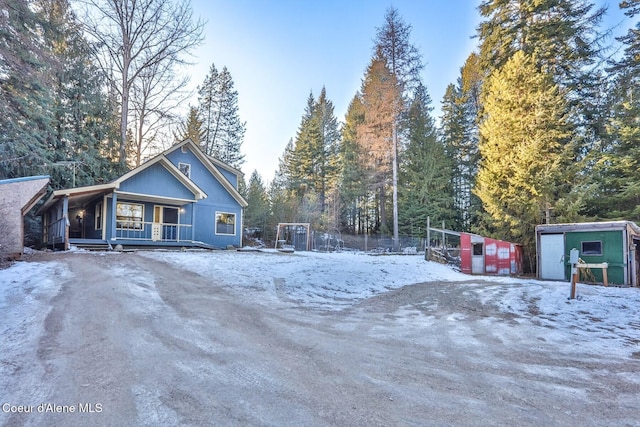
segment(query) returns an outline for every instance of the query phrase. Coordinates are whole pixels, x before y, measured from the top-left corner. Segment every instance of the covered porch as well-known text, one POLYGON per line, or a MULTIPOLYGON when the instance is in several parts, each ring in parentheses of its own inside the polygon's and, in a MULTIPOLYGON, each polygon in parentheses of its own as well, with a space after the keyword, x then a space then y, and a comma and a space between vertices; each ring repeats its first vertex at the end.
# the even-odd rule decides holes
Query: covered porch
POLYGON ((195 219, 194 200, 120 192, 113 185, 103 185, 55 191, 39 211, 43 218, 43 245, 50 248, 68 250, 71 245, 93 249, 111 249, 117 245, 141 247, 182 246, 200 246, 194 239, 193 223, 195 219))

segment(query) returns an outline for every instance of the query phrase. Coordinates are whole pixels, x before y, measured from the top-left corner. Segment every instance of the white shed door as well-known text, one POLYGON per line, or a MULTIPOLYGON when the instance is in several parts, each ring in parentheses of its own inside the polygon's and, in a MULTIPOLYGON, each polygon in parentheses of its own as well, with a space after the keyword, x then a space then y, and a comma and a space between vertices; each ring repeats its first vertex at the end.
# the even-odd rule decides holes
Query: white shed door
POLYGON ((565 280, 564 247, 564 234, 540 234, 540 278, 544 279, 559 280, 565 280))

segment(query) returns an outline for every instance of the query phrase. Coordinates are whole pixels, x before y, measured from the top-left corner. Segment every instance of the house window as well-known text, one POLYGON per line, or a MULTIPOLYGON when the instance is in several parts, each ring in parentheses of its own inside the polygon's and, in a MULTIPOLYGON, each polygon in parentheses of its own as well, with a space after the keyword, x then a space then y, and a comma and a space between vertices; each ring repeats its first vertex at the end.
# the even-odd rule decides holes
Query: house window
POLYGON ((235 221, 236 215, 233 213, 216 212, 216 234, 231 235, 235 235, 235 221))
POLYGON ((102 202, 98 202, 95 206, 95 216, 94 214, 95 220, 95 230, 101 230, 102 228, 102 214, 103 206, 102 202))
POLYGON ((185 175, 190 178, 191 165, 189 163, 185 163, 179 162, 178 166, 180 171, 185 175))
POLYGON ((117 229, 142 229, 143 217, 143 204, 123 203, 117 203, 116 212, 117 229))
POLYGON ((581 244, 581 255, 602 255, 602 241, 582 241, 581 244))

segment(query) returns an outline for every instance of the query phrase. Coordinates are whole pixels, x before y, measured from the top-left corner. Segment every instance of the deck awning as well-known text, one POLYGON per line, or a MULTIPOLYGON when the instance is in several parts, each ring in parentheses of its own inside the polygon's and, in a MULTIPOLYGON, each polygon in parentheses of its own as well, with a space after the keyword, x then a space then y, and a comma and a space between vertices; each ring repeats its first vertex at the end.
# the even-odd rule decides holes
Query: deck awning
POLYGON ((117 188, 117 184, 101 184, 103 185, 98 185, 58 190, 54 191, 43 205, 38 210, 37 215, 41 215, 63 198, 68 196, 70 201, 77 205, 82 205, 95 198, 101 195, 112 193, 117 188))

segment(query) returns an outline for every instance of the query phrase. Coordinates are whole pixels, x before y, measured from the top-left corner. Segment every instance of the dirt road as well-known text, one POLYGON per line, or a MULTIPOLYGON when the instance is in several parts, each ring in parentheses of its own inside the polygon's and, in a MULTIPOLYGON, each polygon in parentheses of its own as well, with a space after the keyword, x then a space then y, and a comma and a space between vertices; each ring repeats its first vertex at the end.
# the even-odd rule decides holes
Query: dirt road
POLYGON ((560 351, 542 335, 524 337, 517 321, 486 302, 482 302, 459 283, 428 283, 402 288, 362 301, 345 310, 329 312, 296 305, 287 299, 284 279, 274 280, 274 291, 281 300, 260 302, 260 291, 235 292, 211 277, 204 277, 137 254, 104 257, 92 253, 57 256, 56 261, 67 266, 60 292, 48 299, 49 310, 35 342, 35 350, 14 361, 0 355, 3 366, 11 366, 11 374, 2 380, 0 423, 10 426, 131 425, 272 425, 276 426, 355 425, 519 425, 552 426, 639 425, 640 419, 638 408, 640 360, 629 358, 603 358, 581 352, 581 348, 560 351))

